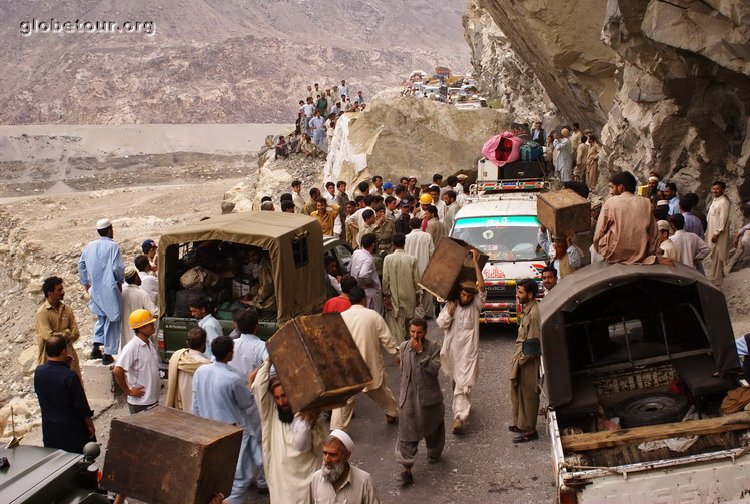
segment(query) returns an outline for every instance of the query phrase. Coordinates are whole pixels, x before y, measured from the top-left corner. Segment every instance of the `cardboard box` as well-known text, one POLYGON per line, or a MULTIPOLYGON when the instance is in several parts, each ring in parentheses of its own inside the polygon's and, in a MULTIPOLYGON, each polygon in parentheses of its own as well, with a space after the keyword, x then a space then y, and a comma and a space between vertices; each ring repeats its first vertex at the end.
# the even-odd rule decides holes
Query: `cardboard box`
MULTIPOLYGON (((474 247, 464 241, 454 238, 444 237, 439 242, 419 282, 420 286, 441 300, 454 300, 458 298, 459 284, 466 280, 476 281, 476 273, 472 258, 471 251, 474 247)), ((480 253, 479 263, 481 268, 487 263, 489 256, 480 253)))
POLYGON ((347 327, 339 313, 325 314, 295 317, 280 328, 267 342, 267 347, 271 361, 285 390, 289 403, 295 412, 335 407, 341 406, 350 397, 358 393, 372 381, 372 377, 347 327))
POLYGON ((563 189, 544 193, 539 193, 537 197, 537 220, 554 234, 564 234, 568 231, 578 232, 591 230, 591 202, 570 189, 563 189))
POLYGON ((200 417, 178 410, 161 406, 157 406, 147 411, 112 420, 101 484, 103 488, 125 496, 153 504, 206 504, 217 492, 230 495, 242 438, 242 430, 238 427, 200 417))

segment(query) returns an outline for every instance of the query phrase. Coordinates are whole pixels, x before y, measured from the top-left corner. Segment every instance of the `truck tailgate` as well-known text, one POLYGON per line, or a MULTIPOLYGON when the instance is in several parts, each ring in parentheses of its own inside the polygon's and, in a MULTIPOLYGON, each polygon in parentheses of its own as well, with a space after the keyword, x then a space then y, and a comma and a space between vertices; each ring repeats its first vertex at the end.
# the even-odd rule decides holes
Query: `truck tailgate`
POLYGON ((742 450, 727 450, 710 454, 699 455, 657 463, 651 463, 652 468, 641 471, 595 477, 578 494, 578 504, 689 504, 704 504, 742 502, 750 502, 750 456, 742 455, 742 450))

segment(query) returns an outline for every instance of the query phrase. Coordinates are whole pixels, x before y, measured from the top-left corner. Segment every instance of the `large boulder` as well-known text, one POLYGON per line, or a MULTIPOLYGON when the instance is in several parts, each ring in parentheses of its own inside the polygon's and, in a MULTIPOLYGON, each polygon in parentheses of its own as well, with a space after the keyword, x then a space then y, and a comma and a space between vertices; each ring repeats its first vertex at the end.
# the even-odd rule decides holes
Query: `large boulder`
POLYGON ((332 181, 343 180, 350 184, 364 180, 374 175, 382 175, 385 180, 397 181, 402 176, 416 176, 422 183, 431 180, 432 174, 438 172, 444 175, 475 169, 477 161, 481 156, 480 148, 487 139, 510 126, 510 118, 507 111, 487 108, 474 110, 460 110, 451 105, 412 96, 402 96, 395 92, 385 92, 375 96, 364 112, 343 115, 338 121, 322 176, 322 181, 332 181))

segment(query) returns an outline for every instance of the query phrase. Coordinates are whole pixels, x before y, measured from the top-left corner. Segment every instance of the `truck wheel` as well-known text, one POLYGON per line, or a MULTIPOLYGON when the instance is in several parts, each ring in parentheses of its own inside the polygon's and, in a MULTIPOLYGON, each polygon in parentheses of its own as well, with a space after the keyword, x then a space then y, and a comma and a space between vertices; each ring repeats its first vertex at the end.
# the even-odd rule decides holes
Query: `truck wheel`
POLYGON ((635 427, 681 421, 689 406, 687 397, 682 395, 667 393, 649 393, 629 399, 615 406, 614 411, 620 419, 620 423, 623 428, 635 427))

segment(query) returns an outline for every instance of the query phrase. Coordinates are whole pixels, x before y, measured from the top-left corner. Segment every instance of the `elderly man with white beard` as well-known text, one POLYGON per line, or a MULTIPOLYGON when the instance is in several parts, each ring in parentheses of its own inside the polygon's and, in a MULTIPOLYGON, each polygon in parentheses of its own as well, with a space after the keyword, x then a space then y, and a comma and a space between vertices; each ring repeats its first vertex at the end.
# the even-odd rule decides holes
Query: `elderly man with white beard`
POLYGON ((314 504, 333 504, 343 502, 349 504, 380 504, 370 474, 349 464, 349 459, 354 449, 354 444, 350 436, 342 430, 334 429, 327 438, 323 446, 323 460, 321 468, 314 473, 309 489, 310 495, 310 502, 314 504))

